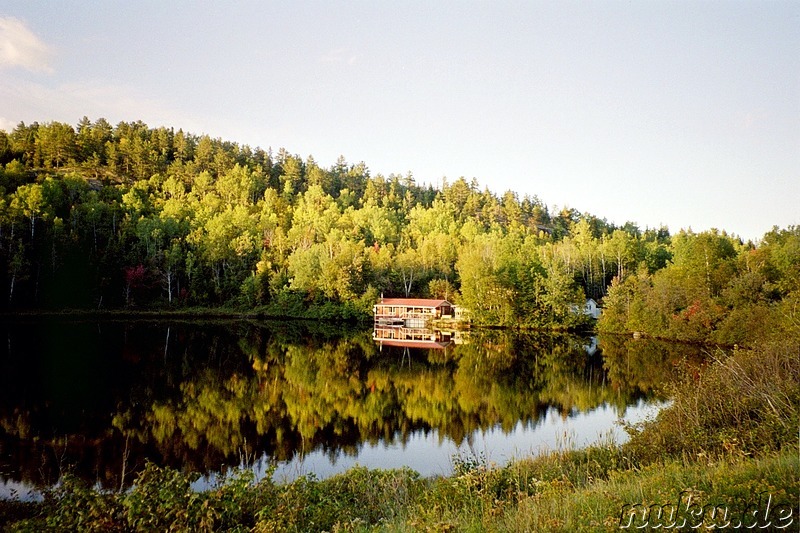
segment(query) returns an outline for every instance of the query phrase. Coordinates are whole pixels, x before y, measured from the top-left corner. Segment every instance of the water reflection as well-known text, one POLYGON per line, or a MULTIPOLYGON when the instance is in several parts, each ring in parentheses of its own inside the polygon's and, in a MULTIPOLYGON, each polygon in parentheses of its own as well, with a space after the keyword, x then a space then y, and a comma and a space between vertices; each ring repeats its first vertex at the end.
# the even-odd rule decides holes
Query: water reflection
POLYGON ((414 328, 402 326, 381 326, 376 324, 373 330, 373 339, 380 348, 387 346, 407 348, 415 348, 443 350, 455 342, 459 344, 464 342, 465 333, 460 331, 445 331, 426 328, 414 328))
POLYGON ((448 468, 450 454, 490 437, 496 449, 517 447, 522 454, 548 442, 545 438, 519 444, 559 420, 580 426, 584 418, 604 432, 614 419, 658 401, 658 389, 677 361, 698 356, 696 347, 605 337, 596 346, 590 338, 489 330, 470 332, 468 340, 451 335, 442 350, 391 344, 404 339, 383 338, 370 331, 352 331, 306 323, 215 322, 37 321, 2 324, 0 350, 0 486, 42 486, 54 483, 65 467, 110 489, 127 485, 146 460, 212 475, 230 465, 277 461, 287 468, 325 475, 327 470, 313 461, 331 461, 341 468, 351 462, 384 461, 376 466, 414 465, 444 452, 448 460, 417 469, 426 473, 448 468))
MULTIPOLYGON (((435 430, 413 432, 404 442, 365 444, 359 447, 357 454, 345 455, 340 453, 333 456, 317 450, 279 463, 274 475, 277 480, 291 480, 300 475, 313 473, 321 478, 343 472, 356 465, 372 468, 391 468, 410 467, 424 476, 450 474, 454 457, 478 457, 495 464, 504 464, 512 459, 575 446, 581 447, 600 441, 623 442, 627 437, 620 422, 635 423, 655 415, 665 402, 642 399, 627 408, 623 418, 613 406, 603 405, 585 412, 576 411, 565 417, 557 408, 548 409, 537 422, 519 422, 509 431, 498 426, 474 431, 459 444, 435 430)), ((263 460, 257 464, 256 473, 264 475, 268 462, 263 460)), ((203 480, 199 486, 209 486, 214 478, 203 480)))

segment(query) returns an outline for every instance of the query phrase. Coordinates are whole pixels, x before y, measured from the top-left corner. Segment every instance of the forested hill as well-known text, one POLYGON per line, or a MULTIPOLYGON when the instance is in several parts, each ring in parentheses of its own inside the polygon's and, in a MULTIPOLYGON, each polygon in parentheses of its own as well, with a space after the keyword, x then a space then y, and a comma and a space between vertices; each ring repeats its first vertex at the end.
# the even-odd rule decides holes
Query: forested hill
MULTIPOLYGON (((631 223, 618 228, 595 216, 566 209, 552 214, 540 199, 509 192, 499 196, 462 178, 444 184, 441 190, 417 185, 411 175, 371 175, 365 163, 349 164, 342 157, 329 169, 281 149, 277 153, 169 128, 150 128, 141 122, 116 124, 84 118, 74 127, 65 123, 19 124, 12 132, 0 132, 0 271, 1 309, 160 309, 192 306, 284 309, 287 315, 301 315, 310 309, 337 309, 338 316, 366 314, 380 294, 445 297, 469 307, 477 323, 547 327, 573 325, 581 320, 571 309, 588 297, 605 298, 613 280, 648 279, 681 264, 700 280, 698 290, 669 302, 666 314, 687 310, 700 297, 717 301, 732 279, 755 267, 748 260, 758 251, 723 232, 669 234, 665 228, 641 230, 631 223)), ((797 242, 797 230, 775 230, 765 243, 797 242)), ((763 283, 770 283, 791 273, 770 262, 763 283)), ((781 300, 792 288, 764 293, 769 301, 781 300)))

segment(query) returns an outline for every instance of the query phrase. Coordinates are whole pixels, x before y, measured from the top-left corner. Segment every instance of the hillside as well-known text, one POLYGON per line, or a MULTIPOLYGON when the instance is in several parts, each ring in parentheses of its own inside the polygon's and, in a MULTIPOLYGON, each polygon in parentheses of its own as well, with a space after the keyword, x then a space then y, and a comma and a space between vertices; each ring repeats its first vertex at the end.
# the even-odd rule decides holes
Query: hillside
POLYGON ((775 307, 797 294, 799 233, 796 227, 770 232, 758 247, 720 231, 670 234, 666 228, 640 230, 633 222, 619 228, 596 216, 567 209, 553 214, 542 200, 508 191, 500 196, 462 178, 444 184, 441 190, 416 184, 412 176, 371 174, 365 163, 349 164, 342 157, 330 168, 321 168, 310 155, 305 159, 281 149, 278 153, 170 128, 151 128, 140 122, 112 124, 83 118, 76 127, 63 123, 21 124, 0 137, 0 284, 5 289, 0 308, 7 310, 160 310, 189 308, 267 309, 290 316, 316 315, 343 318, 365 316, 380 294, 445 297, 469 307, 477 324, 551 328, 576 326, 583 320, 570 310, 589 296, 607 302, 606 330, 636 330, 688 340, 744 341, 725 321, 726 312, 735 308, 767 320, 775 307))

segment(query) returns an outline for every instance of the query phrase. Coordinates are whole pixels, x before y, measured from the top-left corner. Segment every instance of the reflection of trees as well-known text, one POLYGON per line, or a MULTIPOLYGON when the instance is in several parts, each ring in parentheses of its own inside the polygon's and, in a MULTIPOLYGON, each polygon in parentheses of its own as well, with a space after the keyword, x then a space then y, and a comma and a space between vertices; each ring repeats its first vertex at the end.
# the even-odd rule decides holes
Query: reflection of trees
POLYGON ((697 345, 662 341, 651 339, 635 339, 626 335, 600 335, 599 344, 604 356, 604 366, 612 389, 625 392, 636 391, 643 393, 655 392, 663 395, 663 386, 676 371, 685 371, 684 364, 696 364, 703 359, 703 348, 697 345))
MULTIPOLYGON (((586 339, 493 330, 472 332, 468 343, 451 346, 445 351, 410 350, 407 354, 396 348, 378 349, 368 333, 308 329, 311 325, 223 323, 157 325, 120 323, 101 327, 100 341, 113 365, 105 378, 111 381, 98 402, 90 398, 81 424, 61 426, 46 391, 23 391, 22 398, 5 394, 0 409, 0 461, 8 463, 1 475, 33 481, 54 482, 62 460, 75 465, 80 476, 118 487, 123 470, 130 472, 142 466, 145 457, 174 466, 206 472, 264 454, 280 461, 321 448, 332 454, 356 452, 362 442, 406 442, 416 430, 433 430, 460 443, 475 431, 499 426, 508 432, 520 422, 535 424, 551 405, 567 415, 609 403, 620 409, 655 388, 670 365, 669 344, 649 352, 613 339, 600 341, 606 360, 598 353, 590 357, 583 349, 586 339), (42 456, 48 466, 41 471, 42 456)), ((22 384, 34 368, 9 366, 10 379, 22 384)), ((81 359, 79 345, 67 358, 81 359)), ((91 339, 92 324, 81 333, 91 339)), ((63 419, 75 420, 74 412, 63 419)))

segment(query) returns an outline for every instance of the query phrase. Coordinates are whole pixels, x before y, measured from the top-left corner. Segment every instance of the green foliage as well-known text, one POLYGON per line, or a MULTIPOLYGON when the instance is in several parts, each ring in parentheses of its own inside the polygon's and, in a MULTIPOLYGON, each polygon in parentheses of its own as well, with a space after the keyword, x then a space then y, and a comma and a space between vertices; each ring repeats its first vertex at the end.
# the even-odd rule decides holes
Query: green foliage
POLYGON ((451 302, 460 298, 457 290, 451 282, 445 279, 433 279, 429 281, 426 293, 429 298, 447 300, 451 302))
POLYGON ((67 472, 56 487, 45 492, 43 501, 37 505, 37 512, 34 516, 11 523, 10 531, 85 531, 89 532, 128 531, 123 522, 124 510, 116 494, 100 491, 90 486, 67 472))
POLYGON ((255 522, 255 515, 272 505, 277 491, 270 477, 274 469, 269 469, 265 479, 257 483, 252 471, 246 470, 232 472, 218 481, 212 489, 202 492, 191 489, 191 483, 196 480, 197 475, 186 475, 174 470, 149 463, 139 475, 131 491, 120 498, 125 511, 126 525, 133 531, 169 530, 174 531, 246 531, 251 529, 255 522))
MULTIPOLYGON (((787 505, 797 515, 796 503, 800 490, 796 470, 800 464, 795 454, 786 453, 778 456, 751 461, 722 460, 713 464, 684 462, 679 460, 667 460, 651 466, 612 472, 608 480, 592 481, 585 487, 575 487, 559 482, 541 483, 542 491, 522 501, 493 525, 497 530, 520 531, 611 531, 620 529, 620 524, 627 524, 628 516, 622 511, 637 503, 645 507, 680 504, 679 497, 691 495, 693 503, 699 508, 710 504, 726 506, 732 524, 756 507, 763 513, 766 506, 764 501, 759 502, 759 495, 765 492, 771 494, 773 505, 787 505)), ((659 530, 657 521, 652 520, 650 529, 659 530)), ((771 523, 777 525, 777 515, 773 513, 771 523)), ((714 525, 711 520, 705 524, 714 525)))
POLYGON ((111 124, 83 117, 75 128, 64 123, 21 124, 0 138, 0 156, 5 165, 0 175, 0 278, 8 298, 0 299, 1 308, 93 309, 222 306, 247 310, 268 304, 270 314, 280 314, 278 302, 286 299, 288 316, 366 316, 368 287, 388 296, 447 295, 470 310, 477 324, 556 329, 584 326, 588 320, 578 311, 586 297, 608 301, 604 328, 611 331, 640 330, 647 334, 693 341, 750 342, 728 315, 729 310, 757 321, 762 332, 773 327, 773 307, 790 292, 799 290, 800 239, 797 228, 771 231, 757 250, 722 232, 681 232, 672 239, 665 228, 640 230, 633 222, 618 228, 594 216, 566 208, 552 217, 543 201, 507 191, 500 197, 463 178, 443 183, 441 190, 417 186, 412 176, 372 176, 364 163, 348 164, 342 157, 328 169, 280 149, 277 154, 168 128, 150 128, 141 122, 111 124), (124 273, 143 265, 147 280, 133 291, 124 273))
POLYGON ((794 260, 799 258, 800 240, 797 227, 784 230, 774 230, 766 235, 759 248, 746 247, 726 234, 713 231, 697 234, 682 232, 674 237, 671 252, 672 260, 663 268, 654 272, 648 267, 639 270, 635 276, 614 280, 604 301, 604 313, 598 325, 601 330, 621 333, 635 331, 651 336, 696 342, 713 342, 731 346, 735 344, 753 346, 777 337, 791 325, 791 313, 784 312, 785 302, 792 299, 799 275, 794 260))
MULTIPOLYGON (((427 530, 448 531, 591 531, 619 529, 625 505, 677 505, 682 493, 701 506, 713 503, 727 506, 729 516, 737 518, 758 503, 759 494, 770 494, 772 506, 788 505, 796 518, 800 486, 796 473, 800 465, 796 454, 789 452, 752 460, 723 459, 710 464, 667 459, 649 466, 631 468, 620 450, 612 446, 597 446, 583 452, 555 452, 536 459, 517 461, 500 468, 481 462, 467 465, 446 478, 422 479, 411 470, 369 470, 359 467, 324 481, 306 476, 279 486, 266 479, 255 484, 238 474, 218 487, 196 496, 204 502, 206 515, 213 514, 216 520, 192 523, 189 529, 183 517, 191 513, 158 507, 160 501, 183 504, 183 495, 170 493, 168 481, 164 487, 166 493, 148 492, 143 503, 164 515, 133 523, 119 509, 128 496, 107 494, 110 508, 99 512, 96 503, 69 512, 69 516, 39 504, 39 517, 8 522, 8 531, 151 531, 144 523, 157 524, 162 531, 368 531, 427 530)), ((68 495, 63 503, 88 505, 75 494, 68 495)), ((772 514, 772 523, 777 525, 778 514, 772 514)), ((172 472, 168 478, 183 476, 172 472)), ((763 500, 758 510, 765 511, 763 500)))
POLYGON ((319 480, 312 476, 303 476, 281 488, 276 497, 274 503, 258 512, 255 531, 328 531, 363 527, 393 520, 404 512, 425 484, 416 472, 407 469, 393 470, 371 470, 361 467, 354 467, 346 472, 325 480, 319 480))
POLYGON ((191 484, 197 476, 187 477, 177 471, 159 467, 150 462, 138 477, 134 487, 124 500, 127 522, 137 531, 163 530, 170 529, 185 531, 196 529, 209 530, 217 518, 217 510, 204 504, 204 495, 191 491, 191 484))

